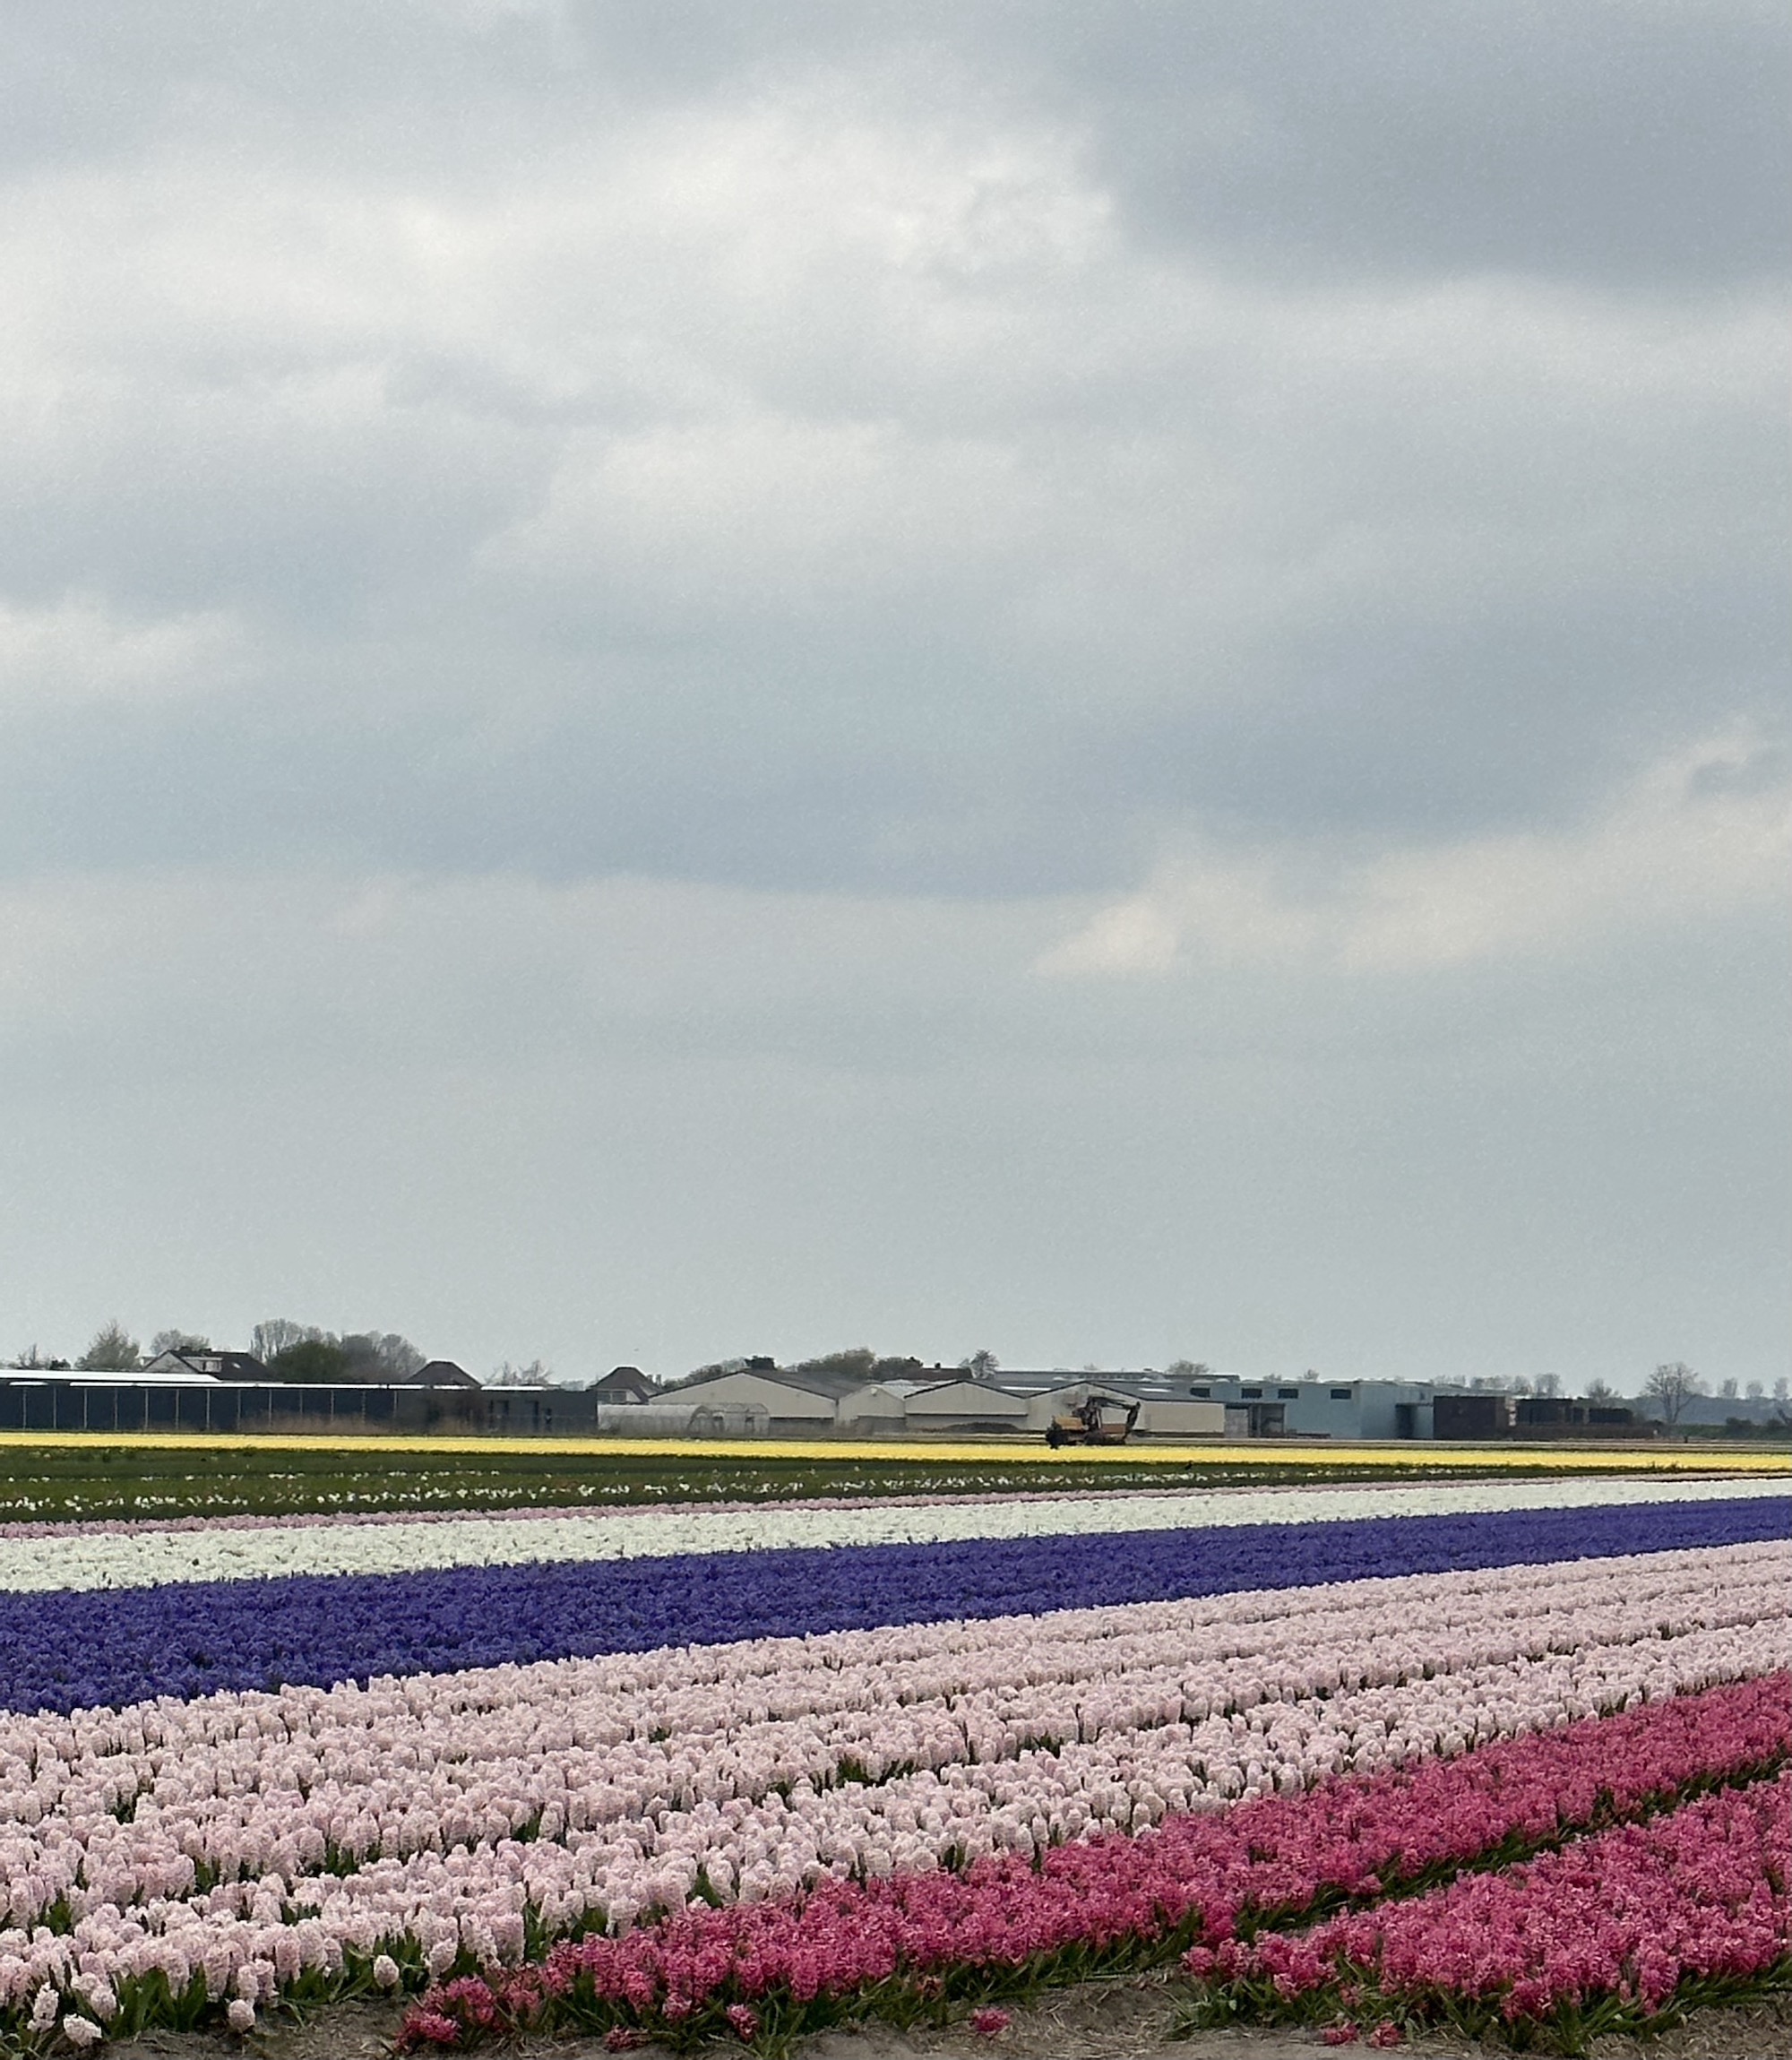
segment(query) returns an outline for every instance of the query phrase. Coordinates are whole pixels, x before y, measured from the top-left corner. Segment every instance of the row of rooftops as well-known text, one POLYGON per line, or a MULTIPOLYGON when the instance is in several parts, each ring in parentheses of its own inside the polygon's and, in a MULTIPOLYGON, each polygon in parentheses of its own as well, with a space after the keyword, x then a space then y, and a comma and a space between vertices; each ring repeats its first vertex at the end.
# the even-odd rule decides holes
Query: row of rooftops
MULTIPOLYGON (((1043 1398, 1095 1394, 1146 1404, 1156 1413, 1202 1403, 1251 1412, 1254 1425, 1288 1409, 1288 1422, 1348 1435, 1347 1419, 1355 1415, 1429 1417, 1433 1403, 1466 1425, 1463 1410, 1529 1423, 1630 1421, 1633 1409, 1469 1391, 1463 1383, 1367 1379, 1331 1382, 1312 1373, 1293 1381, 1197 1368, 1170 1372, 999 1368, 986 1374, 915 1362, 904 1375, 867 1379, 862 1369, 783 1368, 760 1358, 663 1385, 633 1366, 619 1366, 582 1392, 593 1404, 713 1406, 742 1399, 748 1389, 771 1415, 814 1415, 813 1406, 780 1410, 777 1392, 830 1403, 840 1417, 874 1415, 886 1408, 930 1418, 943 1410, 1004 1419, 1036 1412, 1043 1398)), ((28 1367, 0 1369, 0 1383, 154 1387, 284 1385, 265 1364, 249 1353, 209 1349, 164 1352, 137 1368, 118 1370, 28 1367)), ((401 1381, 339 1383, 342 1388, 482 1391, 483 1384, 453 1361, 435 1359, 401 1381)), ((579 1392, 544 1387, 536 1392, 570 1397, 579 1392)))
MULTIPOLYGON (((134 1385, 187 1385, 220 1383, 241 1385, 281 1385, 280 1377, 257 1358, 248 1353, 209 1349, 204 1350, 165 1351, 140 1366, 129 1369, 0 1368, 0 1379, 30 1381, 48 1378, 62 1382, 134 1385)), ((347 1385, 389 1385, 422 1388, 478 1388, 481 1383, 452 1361, 431 1360, 404 1379, 388 1383, 343 1383, 347 1385)))
POLYGON ((1078 1387, 1115 1390, 1131 1398, 1153 1401, 1292 1401, 1322 1392, 1331 1401, 1350 1401, 1367 1391, 1398 1393, 1400 1399, 1424 1402, 1438 1392, 1461 1392, 1439 1383, 1391 1381, 1330 1382, 1314 1375, 1286 1382, 1228 1372, 1170 1373, 1057 1369, 1001 1369, 982 1377, 966 1368, 921 1367, 909 1378, 867 1380, 862 1373, 823 1369, 788 1369, 751 1362, 682 1382, 668 1392, 685 1394, 742 1375, 836 1400, 870 1385, 906 1396, 960 1383, 1025 1399, 1078 1387))

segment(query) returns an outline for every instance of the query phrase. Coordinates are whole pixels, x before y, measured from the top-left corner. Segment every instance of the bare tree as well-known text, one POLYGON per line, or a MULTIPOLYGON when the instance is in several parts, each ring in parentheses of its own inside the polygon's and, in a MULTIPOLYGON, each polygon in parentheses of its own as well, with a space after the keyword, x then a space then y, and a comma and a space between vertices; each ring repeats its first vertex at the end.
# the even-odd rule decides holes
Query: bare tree
POLYGON ((1596 1379, 1586 1387, 1584 1398, 1587 1401, 1602 1404, 1615 1402, 1619 1399, 1616 1391, 1608 1383, 1601 1379, 1596 1379))
POLYGON ((264 1364, 270 1364, 282 1353, 299 1344, 322 1340, 323 1332, 314 1326, 306 1326, 284 1318, 271 1318, 255 1324, 251 1334, 250 1349, 252 1355, 264 1364))
POLYGON ((177 1328, 169 1328, 159 1332, 151 1338, 148 1356, 152 1359, 166 1352, 182 1353, 193 1351, 208 1351, 211 1349, 210 1338, 177 1328))
POLYGON ((538 1358, 525 1365, 513 1365, 507 1360, 501 1363, 485 1384, 490 1387, 503 1388, 556 1385, 552 1368, 538 1358))
POLYGON ((398 1333, 381 1333, 375 1340, 380 1358, 391 1378, 396 1382, 403 1382, 427 1364, 426 1355, 410 1340, 398 1333))
POLYGON ((1539 1375, 1535 1383, 1535 1392, 1539 1398, 1553 1398, 1559 1396, 1561 1390, 1560 1375, 1551 1373, 1539 1375))
POLYGON ((1659 1364, 1645 1383, 1641 1392, 1644 1399, 1658 1405, 1663 1420, 1669 1427, 1676 1424, 1687 1402, 1704 1391, 1701 1379, 1687 1364, 1677 1361, 1659 1364))
POLYGON ((138 1342, 126 1332, 121 1323, 115 1319, 99 1328, 77 1363, 80 1369, 90 1371, 127 1371, 138 1366, 141 1356, 138 1342))

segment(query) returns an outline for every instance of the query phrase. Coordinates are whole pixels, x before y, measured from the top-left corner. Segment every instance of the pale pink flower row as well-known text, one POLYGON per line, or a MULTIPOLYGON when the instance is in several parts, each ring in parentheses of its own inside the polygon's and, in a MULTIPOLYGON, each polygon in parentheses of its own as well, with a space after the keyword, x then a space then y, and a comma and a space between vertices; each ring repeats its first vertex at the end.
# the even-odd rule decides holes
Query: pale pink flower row
POLYGON ((493 1965, 521 1955, 526 1910, 552 1932, 599 1910, 618 1929, 651 1908, 681 1907, 700 1885, 750 1901, 784 1895, 827 1877, 904 1874, 1087 1837, 1415 1758, 1792 1665, 1792 1544, 1778 1543, 1557 1565, 1543 1595, 1538 1568, 1428 1576, 967 1625, 923 1625, 307 1690, 0 1721, 0 1871, 13 1928, 0 1935, 0 2005, 87 1977, 114 1984, 159 1969, 177 1988, 198 1968, 211 1987, 268 1993, 299 1972, 405 1941, 444 1969, 463 1952, 493 1965), (74 1920, 67 1935, 39 1928, 58 1900, 74 1920))
MULTIPOLYGON (((939 1994, 948 1976, 961 1995, 1067 1953, 1122 1963, 1194 1932, 1202 1942, 1185 1963, 1203 1978, 1289 1972, 1287 1999, 1376 1961, 1396 1979, 1473 1995, 1520 1979, 1543 1952, 1559 1971, 1573 1961, 1577 1924, 1606 1927, 1581 1975, 1589 1992, 1632 1979, 1646 2009, 1689 1973, 1762 1970, 1785 1945, 1784 1810, 1765 1786, 1688 1809, 1652 1828, 1572 1842, 1612 1814, 1633 1818, 1705 1782, 1760 1782, 1792 1749, 1792 1676, 1779 1674, 1365 1780, 1328 1782, 1308 1796, 1265 1797, 1217 1816, 1181 1816, 1142 1838, 1111 1837, 1049 1852, 1037 1866, 1013 1855, 984 1861, 965 1877, 946 1874, 821 1884, 809 1895, 760 1906, 690 1911, 618 1937, 556 1947, 541 1967, 454 1981, 424 1997, 400 2044, 450 2043, 510 2028, 680 2030, 688 2037, 730 2027, 745 2038, 771 2009, 785 2032, 874 2008, 880 1996, 939 1994), (1348 1960, 1282 1938, 1271 1956, 1235 1942, 1242 1928, 1348 1899, 1374 1906, 1313 1935, 1355 1942, 1348 1960), (1428 1907, 1382 1903, 1389 1889, 1566 1838, 1561 1855, 1432 1897, 1428 1907), (1647 1898, 1658 1893, 1667 1918, 1651 1945, 1647 1898), (1654 1954, 1647 1974, 1632 1970, 1624 1952, 1654 1954), (1736 1849, 1726 1859, 1714 1826, 1729 1827, 1736 1849), (1477 1918, 1493 1913, 1492 1937, 1480 1941, 1477 1918), (1528 1883, 1549 1888, 1526 1910, 1528 1883)), ((1514 1994, 1512 2015, 1543 2013, 1550 1996, 1514 1994)))

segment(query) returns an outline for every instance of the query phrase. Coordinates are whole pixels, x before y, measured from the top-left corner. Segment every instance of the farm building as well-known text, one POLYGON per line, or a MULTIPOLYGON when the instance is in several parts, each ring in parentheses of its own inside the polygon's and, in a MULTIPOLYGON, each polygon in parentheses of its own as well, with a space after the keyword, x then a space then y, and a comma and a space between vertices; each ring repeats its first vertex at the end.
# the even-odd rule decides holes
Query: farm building
POLYGON ((995 1384, 961 1377, 920 1386, 905 1398, 904 1420, 909 1430, 1012 1431, 1026 1427, 1028 1401, 995 1384))
POLYGON ((907 1399, 927 1383, 917 1382, 890 1381, 871 1383, 849 1390, 838 1400, 836 1419, 840 1426, 861 1434, 896 1433, 905 1427, 907 1399))
POLYGON ((655 1400, 660 1392, 658 1383, 634 1366, 623 1365, 615 1367, 586 1391, 600 1404, 642 1405, 655 1400))
POLYGON ((683 1383, 662 1397, 666 1401, 694 1404, 693 1429, 701 1429, 706 1414, 724 1418, 735 1413, 772 1430, 799 1434, 835 1424, 839 1396, 823 1379, 784 1374, 750 1366, 683 1383))
POLYGON ((151 1382, 208 1379, 237 1382, 264 1382, 271 1378, 265 1365, 251 1354, 205 1348, 163 1351, 130 1372, 131 1380, 151 1382))
POLYGON ((423 1388, 478 1390, 482 1384, 457 1363, 442 1359, 433 1359, 407 1376, 401 1384, 423 1388))

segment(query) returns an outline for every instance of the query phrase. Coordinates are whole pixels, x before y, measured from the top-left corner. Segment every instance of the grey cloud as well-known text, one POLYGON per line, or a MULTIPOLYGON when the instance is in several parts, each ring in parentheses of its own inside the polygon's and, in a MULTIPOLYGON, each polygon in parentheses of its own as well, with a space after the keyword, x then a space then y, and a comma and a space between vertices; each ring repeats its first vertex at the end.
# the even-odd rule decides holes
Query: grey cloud
POLYGON ((1418 11, 1384 0, 1380 4, 1334 11, 1291 4, 1242 10, 1139 7, 1124 13, 1124 32, 1088 15, 1075 45, 1079 80, 1112 114, 1098 134, 1138 217, 1177 242, 1221 243, 1248 263, 1357 272, 1520 272, 1641 286, 1704 286, 1783 272, 1792 217, 1792 148, 1782 116, 1792 40, 1782 12, 1762 5, 1441 5, 1418 11))
POLYGON ((182 883, 103 885, 6 906, 42 944, 29 1008, 8 1013, 3 1109, 13 1152, 0 1219, 22 1336, 68 1337, 101 1305, 145 1323, 174 1292, 231 1335, 278 1302, 365 1308, 487 1363, 527 1347, 591 1371, 625 1356, 679 1366, 758 1336, 777 1350, 867 1329, 929 1356, 955 1357, 986 1331, 1012 1361, 1165 1360, 1182 1349, 1271 1367, 1426 1374, 1551 1369, 1633 1383, 1667 1347, 1713 1370, 1770 1378, 1783 1360, 1783 1313, 1762 1293, 1784 1225, 1786 1089, 1778 1053, 1787 992, 1777 926, 1735 916, 1676 934, 1671 980, 1648 937, 1538 962, 1519 986, 1495 963, 1340 984, 1274 968, 1151 987, 1040 986, 1021 966, 1059 910, 768 900, 631 885, 548 895, 524 883, 182 883))
POLYGON ((773 5, 745 11, 712 0, 639 9, 617 4, 317 6, 280 22, 212 0, 144 12, 121 0, 70 13, 49 0, 25 0, 8 11, 4 135, 15 158, 113 153, 232 106, 263 116, 274 147, 308 125, 439 165, 508 126, 513 142, 625 105, 665 104, 816 66, 909 69, 950 89, 972 73, 995 99, 1054 103, 1087 129, 1138 213, 1179 241, 1219 242, 1251 263, 1546 272, 1559 276, 1706 284, 1784 270, 1792 154, 1781 117, 1792 39, 1782 11, 1756 0, 1481 6, 1462 0, 1417 10, 1391 0, 1341 12, 1282 1, 1245 11, 1116 0, 1109 5, 773 5))
POLYGON ((290 9, 22 2, 0 23, 0 244, 10 317, 0 347, 1 1013, 10 1175, 0 1219, 9 1279, 47 1280, 41 1335, 179 1318, 231 1335, 272 1306, 346 1311, 489 1360, 586 1353, 591 1306, 614 1313, 612 1356, 657 1363, 857 1336, 951 1357, 1202 1356, 1474 1371, 1546 1349, 1607 1377, 1706 1348, 1766 1372, 1784 1330, 1761 1290, 1786 1224, 1781 953, 1764 886, 1786 754, 1784 11, 1741 4, 1300 7, 456 4, 290 9), (1733 877, 1655 922, 1645 811, 1692 800, 1727 807, 1733 877))

